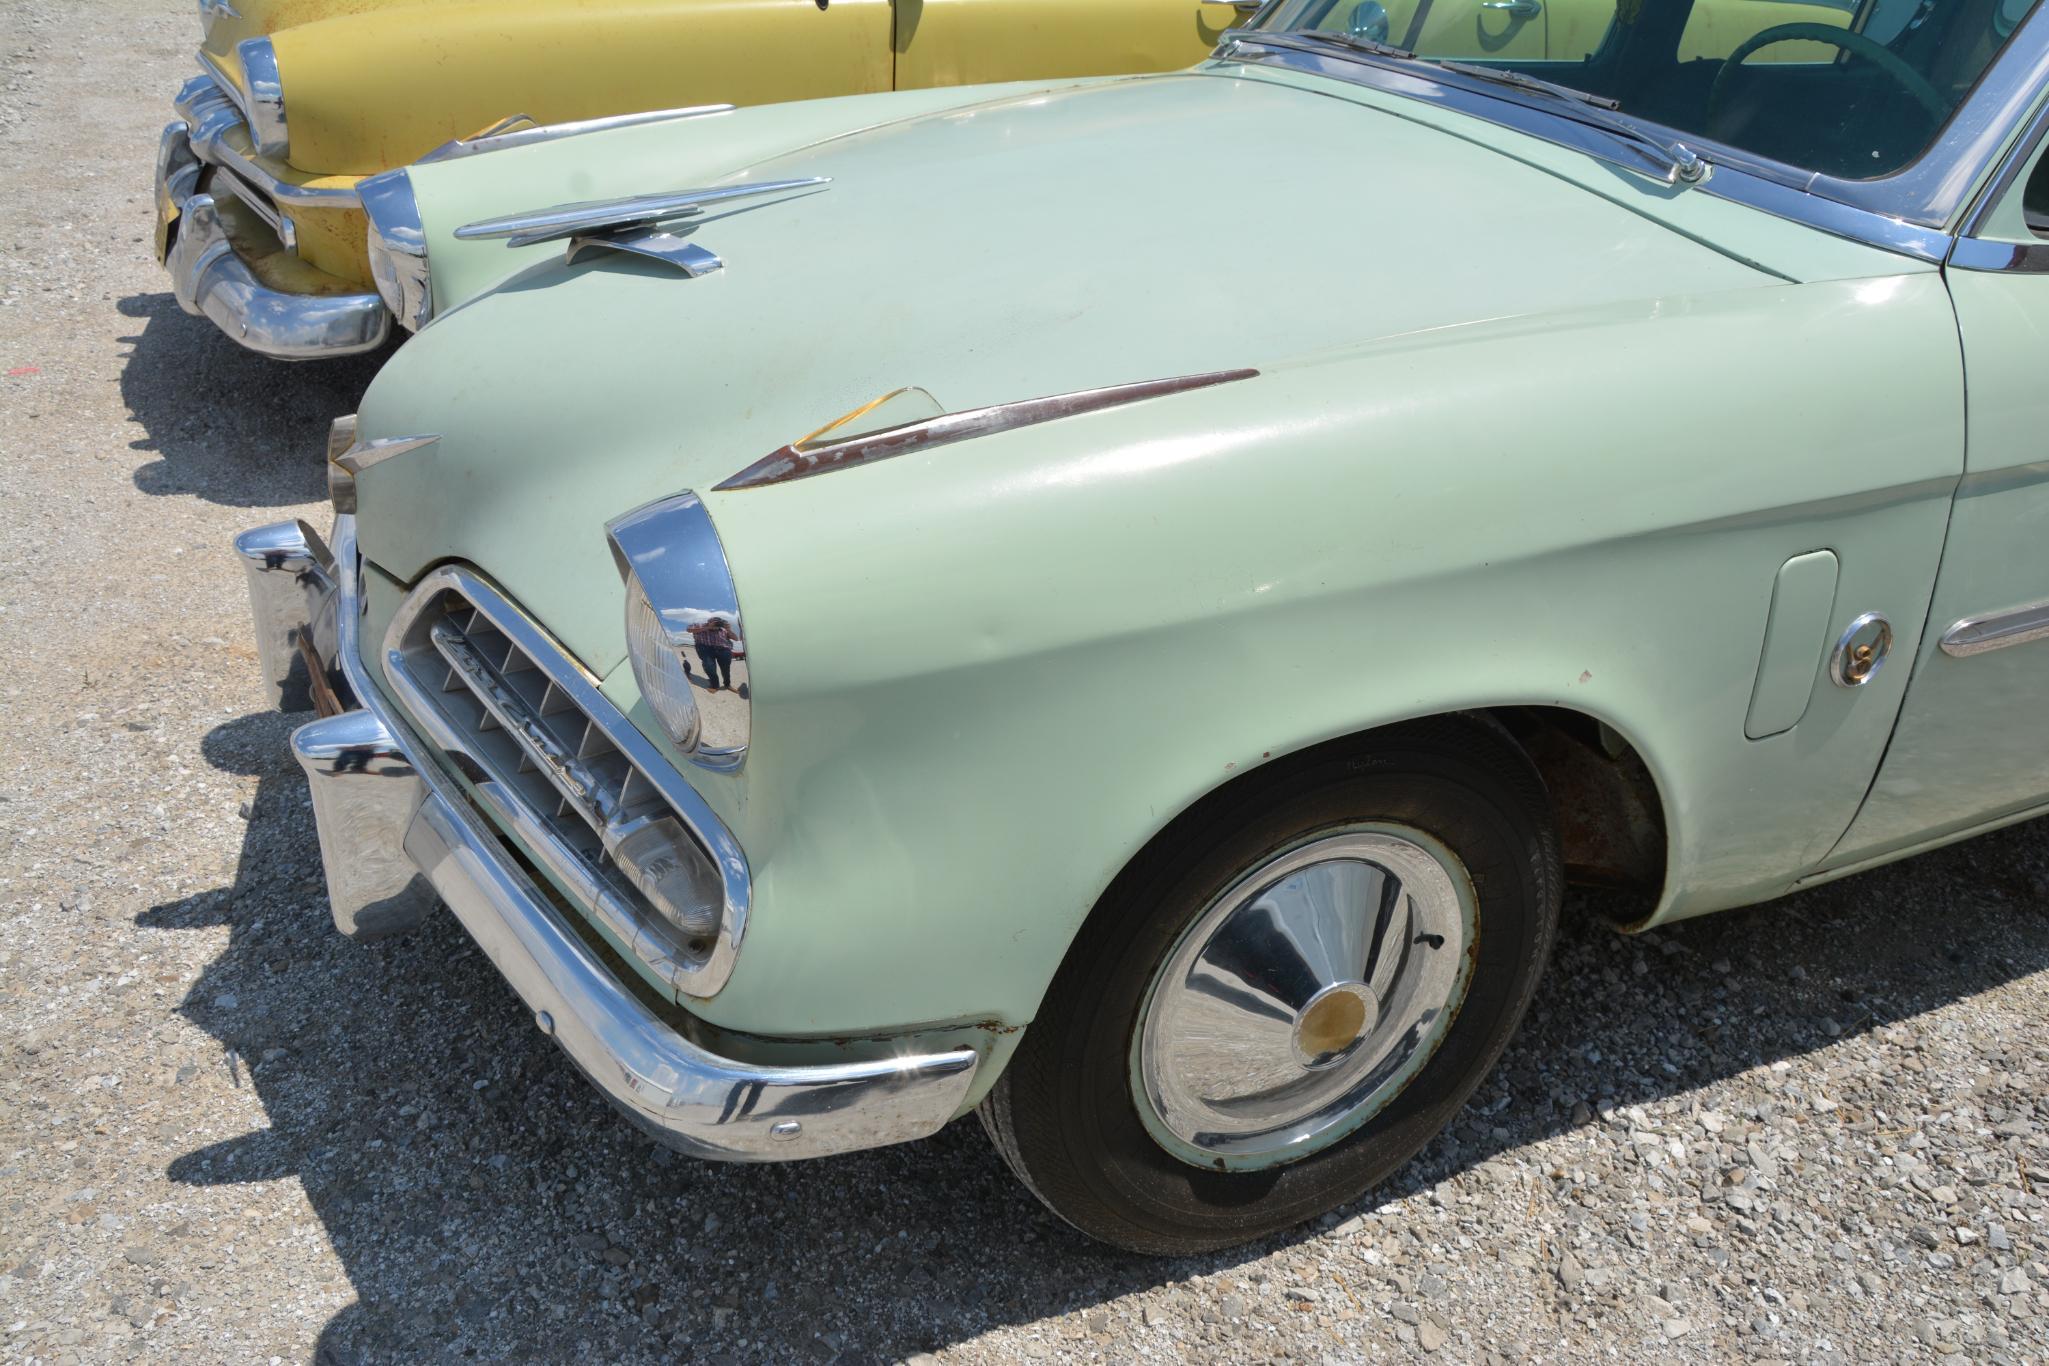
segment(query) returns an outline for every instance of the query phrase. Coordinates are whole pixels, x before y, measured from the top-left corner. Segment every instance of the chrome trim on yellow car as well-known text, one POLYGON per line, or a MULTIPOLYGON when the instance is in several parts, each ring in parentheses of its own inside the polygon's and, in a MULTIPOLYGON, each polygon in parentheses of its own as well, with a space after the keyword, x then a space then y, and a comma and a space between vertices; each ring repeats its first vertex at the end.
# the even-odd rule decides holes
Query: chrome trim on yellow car
POLYGON ((2000 613, 1957 621, 1942 637, 1940 647, 1943 653, 1953 658, 1967 658, 2019 645, 2049 639, 2049 602, 2042 602, 2000 613))

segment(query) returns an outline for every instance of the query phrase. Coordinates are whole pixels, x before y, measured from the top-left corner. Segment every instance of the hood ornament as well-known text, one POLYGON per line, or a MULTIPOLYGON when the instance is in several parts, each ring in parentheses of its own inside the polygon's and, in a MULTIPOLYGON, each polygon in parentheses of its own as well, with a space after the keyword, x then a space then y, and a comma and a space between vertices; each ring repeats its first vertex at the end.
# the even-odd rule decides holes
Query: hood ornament
POLYGON ((719 256, 664 229, 663 225, 702 217, 711 206, 736 200, 812 189, 830 184, 829 177, 812 177, 687 190, 602 201, 576 202, 473 223, 456 229, 453 236, 462 240, 504 239, 510 248, 566 239, 566 263, 573 264, 590 250, 609 250, 644 256, 674 266, 693 279, 723 267, 719 256))

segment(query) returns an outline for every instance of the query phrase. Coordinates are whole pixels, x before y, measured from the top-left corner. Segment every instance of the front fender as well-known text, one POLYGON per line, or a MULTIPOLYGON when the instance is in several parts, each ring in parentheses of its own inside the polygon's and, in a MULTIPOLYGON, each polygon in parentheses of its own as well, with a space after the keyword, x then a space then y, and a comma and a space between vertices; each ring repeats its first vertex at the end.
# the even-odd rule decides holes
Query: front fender
POLYGON ((1817 679, 1806 717, 1786 734, 1751 742, 1743 734, 1775 573, 1789 557, 1829 547, 1843 565, 1837 614, 1887 610, 1909 658, 1923 620, 1962 451, 1960 355, 1940 276, 1926 271, 1891 280, 1780 286, 1590 310, 1573 318, 1488 323, 1273 368, 1261 378, 783 485, 709 497, 747 603, 750 647, 777 681, 760 693, 745 796, 733 818, 758 872, 759 909, 735 979, 705 1013, 726 1028, 789 1030, 794 1008, 817 1030, 966 1017, 1028 1022, 1076 930, 1116 873, 1179 813, 1238 774, 1311 745, 1419 715, 1525 703, 1570 708, 1607 722, 1635 742, 1658 780, 1670 829, 1663 919, 1775 896, 1822 856, 1855 814, 1889 734, 1907 678, 1898 670, 1853 693, 1817 679), (1675 411, 1671 375, 1688 375, 1696 400, 1675 411))

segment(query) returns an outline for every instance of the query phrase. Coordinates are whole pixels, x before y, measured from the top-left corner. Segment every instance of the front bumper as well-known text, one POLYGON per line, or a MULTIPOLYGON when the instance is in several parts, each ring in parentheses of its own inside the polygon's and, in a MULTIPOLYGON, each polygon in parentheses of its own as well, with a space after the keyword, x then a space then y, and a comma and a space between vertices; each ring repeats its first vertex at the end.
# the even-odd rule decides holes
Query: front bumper
POLYGON ((266 283, 254 262, 259 255, 290 255, 293 249, 292 201, 317 198, 326 208, 354 197, 345 192, 292 187, 267 174, 241 146, 239 115, 225 94, 201 76, 179 95, 181 118, 166 126, 160 139, 155 178, 157 254, 171 276, 174 295, 185 312, 207 317, 241 345, 274 358, 296 360, 348 356, 378 349, 390 335, 391 314, 377 293, 354 291, 332 277, 302 265, 292 274, 312 292, 296 292, 266 283), (216 194, 234 199, 248 223, 241 234, 231 233, 216 194))
POLYGON ((332 553, 306 537, 301 523, 262 528, 237 539, 237 550, 247 572, 266 675, 322 645, 308 602, 324 603, 333 624, 333 667, 362 706, 312 723, 295 732, 292 747, 308 778, 337 928, 358 938, 400 932, 417 924, 438 898, 447 904, 534 1013, 537 1022, 614 1104, 669 1147, 698 1157, 748 1161, 808 1158, 908 1141, 934 1133, 960 1110, 973 1080, 978 1056, 970 1049, 816 1066, 764 1066, 728 1059, 694 1043, 648 1006, 613 973, 541 891, 457 785, 439 771, 407 723, 364 678, 354 632, 362 612, 352 517, 338 518, 332 553))

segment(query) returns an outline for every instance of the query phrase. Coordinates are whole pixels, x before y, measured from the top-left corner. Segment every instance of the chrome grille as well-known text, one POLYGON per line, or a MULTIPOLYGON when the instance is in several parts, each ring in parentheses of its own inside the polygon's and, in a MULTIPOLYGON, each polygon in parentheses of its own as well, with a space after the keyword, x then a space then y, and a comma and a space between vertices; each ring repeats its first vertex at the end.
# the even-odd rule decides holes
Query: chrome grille
POLYGON ((745 862, 725 828, 645 737, 598 692, 597 681, 497 590, 469 571, 446 569, 431 574, 400 609, 386 638, 386 673, 414 718, 467 780, 486 811, 535 853, 582 907, 672 987, 692 995, 707 996, 722 982, 744 921, 747 887, 745 862), (680 833, 654 870, 632 857, 634 835, 668 820, 680 833), (641 889, 647 876, 661 877, 673 913, 666 915, 641 889))
POLYGON ((177 112, 188 124, 188 134, 196 155, 217 171, 209 190, 217 196, 229 193, 249 206, 290 247, 296 234, 276 199, 260 183, 264 178, 248 160, 248 152, 235 150, 228 142, 231 132, 247 145, 247 125, 233 89, 205 74, 188 81, 175 101, 177 112))

